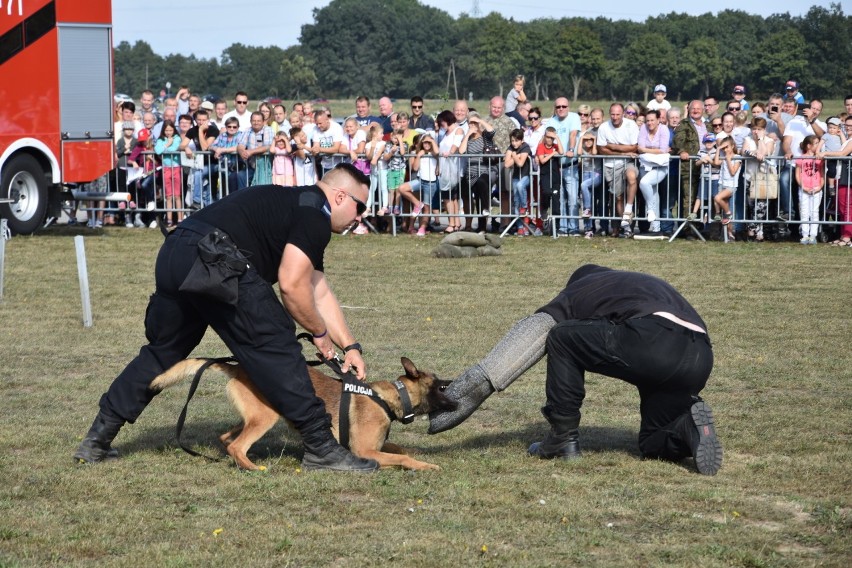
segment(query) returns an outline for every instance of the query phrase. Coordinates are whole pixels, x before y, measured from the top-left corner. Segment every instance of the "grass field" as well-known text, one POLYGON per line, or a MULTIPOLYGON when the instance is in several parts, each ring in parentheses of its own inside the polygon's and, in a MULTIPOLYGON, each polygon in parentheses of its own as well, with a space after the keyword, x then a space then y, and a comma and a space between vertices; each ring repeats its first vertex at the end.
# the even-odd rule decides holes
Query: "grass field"
MULTIPOLYGON (((653 273, 669 280, 689 298, 707 322, 715 346, 716 368, 703 395, 714 409, 725 450, 724 466, 713 479, 694 474, 689 465, 640 460, 637 451, 638 397, 630 387, 613 379, 589 375, 581 434, 585 457, 569 464, 527 458, 527 444, 543 435, 544 366, 541 362, 505 392, 491 397, 466 423, 444 434, 428 437, 426 420, 393 427, 391 439, 444 469, 420 474, 389 469, 369 476, 299 472, 299 439, 280 425, 255 445, 253 459, 269 471, 247 475, 225 461, 211 463, 175 448, 174 427, 187 386, 164 392, 115 441, 123 459, 93 467, 73 466, 71 456, 95 415, 99 396, 144 342, 142 319, 152 285, 152 266, 161 237, 157 232, 114 228, 86 237, 95 326, 83 328, 73 242, 68 229, 58 228, 7 242, 4 297, 0 306, 0 401, 0 566, 482 566, 739 566, 748 567, 849 566, 852 559, 852 382, 850 278, 852 262, 848 249, 780 244, 615 241, 611 239, 518 239, 506 241, 501 257, 448 260, 429 257, 439 237, 334 237, 326 256, 329 278, 362 345, 372 379, 396 378, 401 356, 449 378, 484 355, 511 324, 553 297, 576 266, 588 262, 653 273)), ((184 437, 202 452, 220 455, 216 438, 236 420, 224 394, 222 376, 206 376, 192 403, 184 437)), ((196 353, 204 356, 225 355, 221 341, 209 333, 196 353)))

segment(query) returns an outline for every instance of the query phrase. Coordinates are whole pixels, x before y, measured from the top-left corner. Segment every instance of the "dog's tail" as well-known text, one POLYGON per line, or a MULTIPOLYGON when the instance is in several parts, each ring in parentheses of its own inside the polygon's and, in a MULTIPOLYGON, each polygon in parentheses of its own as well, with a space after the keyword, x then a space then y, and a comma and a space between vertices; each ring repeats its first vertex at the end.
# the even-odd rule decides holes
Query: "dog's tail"
MULTIPOLYGON (((207 359, 190 358, 179 362, 155 378, 150 385, 151 390, 159 392, 176 384, 185 380, 192 379, 201 367, 208 363, 207 359)), ((235 378, 239 371, 236 365, 224 363, 214 363, 207 368, 222 372, 230 378, 235 378)))

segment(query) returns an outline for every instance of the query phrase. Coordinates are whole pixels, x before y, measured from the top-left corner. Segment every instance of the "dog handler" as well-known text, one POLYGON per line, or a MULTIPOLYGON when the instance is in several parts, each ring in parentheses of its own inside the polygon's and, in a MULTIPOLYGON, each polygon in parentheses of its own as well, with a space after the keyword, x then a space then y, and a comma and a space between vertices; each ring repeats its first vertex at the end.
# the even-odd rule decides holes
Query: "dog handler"
POLYGON ((339 233, 358 224, 366 208, 369 180, 352 165, 344 164, 330 170, 317 185, 285 189, 271 184, 238 191, 188 217, 165 239, 155 265, 156 290, 150 299, 145 318, 146 344, 100 398, 100 412, 73 457, 80 463, 95 463, 118 455, 110 445, 125 422, 133 423, 156 394, 148 386, 155 377, 188 355, 199 343, 209 325, 220 336, 271 405, 300 431, 305 448, 303 468, 345 471, 374 471, 379 467, 375 461, 358 458, 338 444, 332 435, 330 418, 312 386, 293 320, 312 333, 316 349, 331 358, 336 345, 345 347, 344 371, 353 368, 361 380, 366 376, 364 362, 339 305, 324 276, 323 254, 332 232, 339 233), (284 306, 275 296, 270 284, 277 281, 284 306))
POLYGON ((638 443, 644 457, 676 461, 692 456, 699 474, 714 475, 722 464, 722 446, 716 435, 711 409, 698 395, 708 380, 713 364, 713 353, 705 323, 684 297, 665 281, 647 274, 622 271, 594 265, 583 265, 572 274, 565 288, 552 300, 532 315, 519 321, 482 361, 464 372, 445 392, 460 403, 456 412, 431 413, 429 434, 449 430, 464 421, 494 391, 502 391, 547 353, 546 404, 541 411, 552 427, 544 440, 530 445, 529 454, 543 458, 575 458, 580 456, 579 434, 580 410, 585 396, 584 373, 588 371, 620 379, 639 389, 641 422, 638 443))

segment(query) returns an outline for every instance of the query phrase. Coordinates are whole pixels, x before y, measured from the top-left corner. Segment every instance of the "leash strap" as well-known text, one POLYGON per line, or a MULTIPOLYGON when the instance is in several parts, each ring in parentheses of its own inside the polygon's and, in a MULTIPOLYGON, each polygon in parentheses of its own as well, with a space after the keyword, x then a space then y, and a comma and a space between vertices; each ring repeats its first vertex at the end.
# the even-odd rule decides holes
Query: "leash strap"
POLYGON ((186 402, 179 416, 176 427, 176 436, 179 446, 187 453, 194 456, 204 458, 210 461, 220 461, 222 457, 211 457, 196 451, 189 448, 182 442, 181 437, 188 410, 188 406, 190 401, 194 395, 200 382, 200 379, 204 371, 214 364, 236 362, 236 359, 232 357, 224 357, 222 358, 207 358, 205 362, 196 372, 194 376, 188 392, 186 402))

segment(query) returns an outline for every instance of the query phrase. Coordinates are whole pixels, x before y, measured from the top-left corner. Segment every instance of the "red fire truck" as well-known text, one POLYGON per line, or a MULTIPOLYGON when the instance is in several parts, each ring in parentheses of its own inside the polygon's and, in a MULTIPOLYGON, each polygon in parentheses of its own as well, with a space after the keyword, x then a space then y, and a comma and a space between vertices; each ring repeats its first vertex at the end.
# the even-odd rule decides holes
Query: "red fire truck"
POLYGON ((0 0, 0 217, 6 218, 12 233, 28 234, 40 227, 48 216, 59 216, 63 199, 70 199, 69 188, 91 181, 112 169, 114 158, 113 127, 113 90, 111 0, 0 0))

